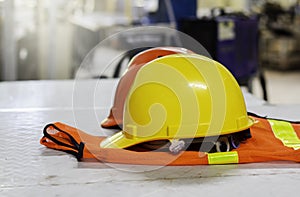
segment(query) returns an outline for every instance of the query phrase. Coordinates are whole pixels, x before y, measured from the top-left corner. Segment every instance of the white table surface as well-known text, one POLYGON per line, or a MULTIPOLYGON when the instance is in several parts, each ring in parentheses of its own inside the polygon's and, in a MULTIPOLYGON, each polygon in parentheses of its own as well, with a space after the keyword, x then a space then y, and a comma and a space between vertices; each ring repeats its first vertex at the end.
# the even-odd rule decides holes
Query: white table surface
MULTIPOLYGON (((116 84, 116 80, 87 80, 74 83, 74 81, 44 81, 4 82, 0 83, 0 149, 1 153, 0 162, 0 196, 119 196, 223 196, 298 196, 300 181, 300 163, 282 162, 230 165, 208 166, 160 167, 155 166, 113 165, 107 165, 99 163, 90 163, 78 162, 73 156, 62 152, 49 149, 39 144, 39 140, 42 136, 42 129, 47 123, 59 121, 79 128, 94 135, 108 135, 113 133, 99 128, 99 123, 107 114, 111 104, 116 84)), ((258 99, 247 93, 244 93, 248 110, 273 117, 300 120, 300 105, 273 106, 258 99)))

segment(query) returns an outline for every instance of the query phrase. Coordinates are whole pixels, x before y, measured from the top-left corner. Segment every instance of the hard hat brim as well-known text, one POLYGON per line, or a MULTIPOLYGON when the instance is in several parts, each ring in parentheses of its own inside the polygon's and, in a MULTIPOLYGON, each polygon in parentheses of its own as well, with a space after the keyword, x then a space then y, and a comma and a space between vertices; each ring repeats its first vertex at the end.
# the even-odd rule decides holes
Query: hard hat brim
POLYGON ((120 129, 123 127, 121 126, 123 125, 119 124, 123 122, 121 121, 116 120, 116 119, 113 114, 111 109, 110 112, 110 113, 108 117, 104 119, 101 123, 101 127, 107 129, 120 129))
POLYGON ((104 120, 103 121, 101 124, 101 127, 104 128, 110 129, 111 128, 119 127, 117 123, 114 118, 107 118, 104 120))
MULTIPOLYGON (((126 148, 143 142, 147 141, 147 138, 144 139, 146 140, 142 140, 141 138, 134 139, 136 138, 128 138, 124 133, 124 131, 121 131, 107 138, 101 142, 100 147, 103 148, 126 148)), ((249 128, 255 124, 255 120, 251 117, 248 117, 248 124, 244 126, 242 130, 244 130, 249 128)), ((233 131, 226 133, 223 132, 222 135, 227 134, 233 133, 241 131, 241 130, 236 130, 238 131, 233 131)), ((206 137, 204 136, 198 136, 201 137, 206 137)), ((166 139, 168 138, 163 138, 166 139)))
POLYGON ((117 133, 109 137, 108 137, 100 143, 100 147, 103 148, 126 148, 131 146, 137 144, 137 142, 136 140, 127 138, 123 133, 123 131, 121 131, 117 133))

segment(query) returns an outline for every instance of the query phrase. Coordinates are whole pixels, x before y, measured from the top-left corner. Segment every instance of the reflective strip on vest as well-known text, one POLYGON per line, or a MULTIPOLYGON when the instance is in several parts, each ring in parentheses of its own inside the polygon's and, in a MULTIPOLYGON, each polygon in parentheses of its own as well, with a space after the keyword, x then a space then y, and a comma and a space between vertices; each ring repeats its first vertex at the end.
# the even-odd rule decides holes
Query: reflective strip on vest
POLYGON ((210 153, 207 154, 208 158, 208 163, 211 164, 227 164, 238 163, 239 161, 239 159, 237 151, 232 151, 228 152, 224 152, 210 153))
POLYGON ((284 121, 272 120, 268 120, 271 126, 273 132, 276 138, 278 138, 284 145, 284 146, 292 148, 295 150, 296 150, 300 149, 300 140, 297 135, 291 123, 284 121))

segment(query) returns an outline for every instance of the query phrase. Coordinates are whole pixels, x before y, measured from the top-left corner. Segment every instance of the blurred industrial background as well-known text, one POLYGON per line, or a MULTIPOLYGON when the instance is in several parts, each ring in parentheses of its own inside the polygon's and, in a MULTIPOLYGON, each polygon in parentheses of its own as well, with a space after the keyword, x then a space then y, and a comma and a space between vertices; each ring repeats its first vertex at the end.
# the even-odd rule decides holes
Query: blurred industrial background
MULTIPOLYGON (((100 42, 114 33, 134 27, 154 25, 175 28, 193 37, 206 48, 213 58, 219 61, 229 68, 238 79, 241 85, 247 86, 250 91, 258 92, 263 97, 267 97, 266 92, 257 89, 266 89, 265 80, 269 86, 283 87, 272 92, 272 88, 268 87, 270 101, 279 94, 283 96, 287 86, 295 88, 300 81, 300 74, 297 74, 300 67, 300 9, 299 0, 222 0, 215 1, 205 0, 0 0, 0 17, 1 50, 0 57, 0 81, 58 79, 71 79, 75 77, 76 71, 88 53, 100 42), (290 84, 282 85, 290 81, 286 79, 294 79, 290 84)), ((98 65, 104 64, 105 59, 115 58, 115 50, 121 50, 119 43, 111 43, 112 46, 94 52, 93 64, 98 65)), ((172 40, 165 41, 165 36, 158 33, 145 38, 162 45, 172 45, 172 40)), ((117 77, 110 73, 100 76, 90 70, 84 77, 94 78, 101 77, 117 77)), ((286 96, 283 100, 272 100, 275 102, 298 102, 293 96, 289 101, 286 96)), ((299 94, 296 88, 285 95, 299 94)))

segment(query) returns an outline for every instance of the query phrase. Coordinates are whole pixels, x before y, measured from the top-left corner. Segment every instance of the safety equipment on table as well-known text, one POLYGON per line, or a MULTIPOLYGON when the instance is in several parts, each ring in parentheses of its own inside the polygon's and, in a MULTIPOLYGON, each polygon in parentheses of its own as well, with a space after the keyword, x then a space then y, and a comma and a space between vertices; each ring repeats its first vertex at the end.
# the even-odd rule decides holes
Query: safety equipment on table
POLYGON ((101 162, 154 165, 188 165, 262 162, 280 160, 300 162, 300 122, 292 122, 281 120, 269 119, 252 114, 247 115, 242 93, 236 81, 228 70, 218 63, 205 57, 194 54, 182 55, 176 54, 163 57, 150 61, 142 67, 136 75, 129 90, 124 103, 124 117, 123 130, 110 137, 93 136, 80 130, 61 123, 48 124, 44 129, 44 135, 40 141, 40 143, 50 148, 67 152, 75 155, 78 160, 87 161, 96 159, 101 162), (202 145, 213 142, 215 147, 214 151, 202 150, 202 145))
POLYGON ((109 115, 106 119, 102 121, 101 126, 104 128, 121 128, 123 119, 123 115, 124 103, 129 90, 135 78, 136 74, 142 66, 149 62, 153 60, 167 55, 176 54, 188 54, 193 52, 184 48, 174 47, 158 47, 149 49, 142 52, 133 57, 133 59, 128 63, 128 68, 122 77, 121 77, 117 87, 114 99, 113 106, 110 111, 109 115))
POLYGON ((216 151, 228 151, 235 147, 234 140, 229 141, 229 139, 239 136, 238 132, 246 132, 248 139, 250 135, 247 129, 253 125, 254 121, 248 117, 243 95, 239 86, 232 74, 221 64, 206 57, 195 54, 182 55, 176 54, 166 56, 152 61, 143 66, 137 74, 128 94, 125 104, 123 123, 123 130, 110 137, 102 141, 100 145, 103 148, 126 148, 146 142, 166 140, 170 142, 169 148, 171 152, 177 153, 185 147, 185 139, 193 139, 202 138, 199 140, 205 141, 204 137, 216 145, 216 151))
POLYGON ((133 150, 108 148, 102 148, 98 145, 107 137, 92 136, 80 130, 61 123, 48 124, 43 131, 44 135, 39 142, 49 148, 67 152, 76 156, 78 160, 85 161, 96 161, 112 163, 132 164, 153 165, 190 165, 213 164, 248 163, 275 161, 289 161, 300 162, 300 122, 292 122, 281 120, 268 119, 251 114, 252 118, 255 120, 255 124, 250 127, 252 137, 240 145, 239 147, 228 152, 208 153, 201 154, 197 151, 182 151, 177 156, 167 151, 153 151, 145 152, 144 147, 135 146, 133 150))

